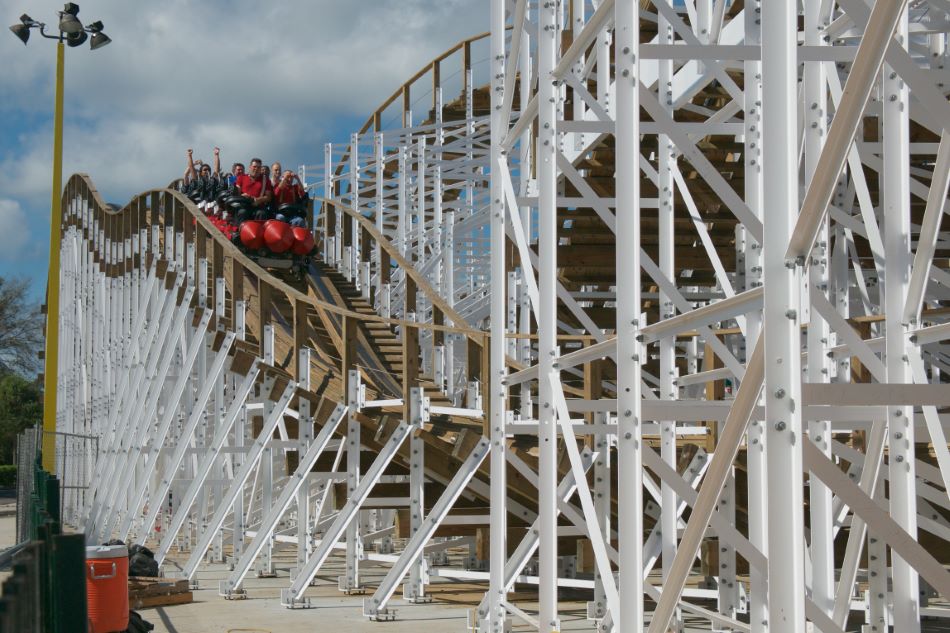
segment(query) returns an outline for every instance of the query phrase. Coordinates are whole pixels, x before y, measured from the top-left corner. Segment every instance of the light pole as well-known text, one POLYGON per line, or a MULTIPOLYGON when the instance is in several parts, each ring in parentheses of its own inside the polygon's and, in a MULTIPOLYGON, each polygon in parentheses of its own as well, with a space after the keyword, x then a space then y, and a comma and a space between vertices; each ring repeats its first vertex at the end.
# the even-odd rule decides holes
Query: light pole
POLYGON ((31 30, 36 27, 44 38, 57 41, 57 54, 54 126, 53 168, 50 218, 51 222, 47 298, 47 312, 44 363, 44 391, 42 456, 44 469, 55 474, 55 444, 58 360, 59 284, 61 228, 62 164, 64 65, 64 44, 73 47, 82 45, 91 33, 90 49, 95 50, 110 43, 111 39, 102 32, 103 26, 101 21, 94 22, 84 27, 78 19, 79 6, 74 3, 65 3, 63 11, 58 12, 58 35, 47 35, 46 24, 39 22, 24 13, 20 18, 20 23, 9 28, 25 45, 29 41, 31 30))

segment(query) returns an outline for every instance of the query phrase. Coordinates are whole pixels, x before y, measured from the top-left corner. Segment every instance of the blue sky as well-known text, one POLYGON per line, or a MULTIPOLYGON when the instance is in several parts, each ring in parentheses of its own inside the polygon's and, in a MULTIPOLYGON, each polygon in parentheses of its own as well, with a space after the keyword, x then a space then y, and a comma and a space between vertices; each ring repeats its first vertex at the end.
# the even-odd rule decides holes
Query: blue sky
MULTIPOLYGON (((123 205, 137 192, 164 185, 183 172, 186 148, 194 147, 196 156, 210 159, 212 146, 219 145, 225 165, 257 155, 268 161, 279 160, 286 167, 322 163, 324 142, 345 142, 376 107, 421 66, 459 40, 488 29, 488 1, 471 0, 284 0, 277 2, 171 0, 157 4, 125 0, 84 0, 79 17, 84 24, 100 19, 113 43, 94 52, 86 46, 66 49, 64 180, 77 171, 89 173, 106 200, 123 205)), ((55 45, 34 31, 27 47, 4 27, 16 23, 23 11, 54 28, 63 3, 44 0, 8 0, 2 3, 0 45, 0 170, 0 276, 23 275, 33 279, 33 298, 40 299, 45 291, 48 245, 55 45)))

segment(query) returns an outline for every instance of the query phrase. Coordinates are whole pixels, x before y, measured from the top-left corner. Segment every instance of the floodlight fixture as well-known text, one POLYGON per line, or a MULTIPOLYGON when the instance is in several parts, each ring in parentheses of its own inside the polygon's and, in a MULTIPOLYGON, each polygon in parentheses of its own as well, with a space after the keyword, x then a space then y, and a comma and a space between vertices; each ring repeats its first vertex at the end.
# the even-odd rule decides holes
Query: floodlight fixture
POLYGON ((27 14, 21 14, 20 23, 9 27, 10 31, 26 45, 30 39, 31 29, 38 28, 44 38, 55 40, 72 47, 78 47, 90 39, 90 50, 96 50, 111 43, 111 39, 103 32, 104 24, 99 20, 91 23, 84 27, 77 17, 80 9, 77 3, 65 3, 62 11, 57 12, 59 19, 58 27, 59 35, 46 34, 46 24, 36 21, 27 14))
POLYGON ((9 27, 10 30, 26 45, 29 39, 30 35, 30 26, 23 24, 16 24, 9 27))
POLYGON ((96 50, 110 43, 111 39, 105 34, 100 31, 94 33, 91 39, 90 46, 91 50, 96 50))
POLYGON ((77 47, 83 44, 88 38, 87 34, 84 30, 77 33, 66 33, 66 44, 71 47, 77 47))
POLYGON ((76 35, 84 32, 83 26, 75 15, 75 14, 64 11, 60 13, 59 30, 68 35, 76 35))
POLYGON ((24 13, 20 17, 20 23, 9 27, 12 32, 26 45, 30 36, 30 29, 35 26, 39 25, 39 23, 35 22, 29 15, 24 13))

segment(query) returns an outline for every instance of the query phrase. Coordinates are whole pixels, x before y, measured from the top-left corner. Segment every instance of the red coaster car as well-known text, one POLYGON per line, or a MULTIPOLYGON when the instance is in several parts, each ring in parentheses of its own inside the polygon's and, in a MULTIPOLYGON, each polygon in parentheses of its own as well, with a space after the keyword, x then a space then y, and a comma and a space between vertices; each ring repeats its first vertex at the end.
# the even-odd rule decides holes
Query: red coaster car
POLYGON ((311 231, 303 227, 293 227, 288 223, 277 220, 249 220, 242 222, 231 240, 238 248, 262 267, 273 270, 288 270, 299 279, 303 279, 309 268, 310 256, 314 249, 314 240, 311 231))

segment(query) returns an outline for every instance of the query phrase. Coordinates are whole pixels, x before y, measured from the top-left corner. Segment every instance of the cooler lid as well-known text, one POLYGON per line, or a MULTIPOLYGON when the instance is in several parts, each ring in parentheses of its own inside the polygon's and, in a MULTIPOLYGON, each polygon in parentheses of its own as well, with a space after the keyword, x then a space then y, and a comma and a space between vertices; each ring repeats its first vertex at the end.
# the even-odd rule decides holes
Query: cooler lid
POLYGON ((128 549, 125 545, 102 545, 98 546, 86 546, 86 559, 100 559, 127 558, 129 554, 128 549))

